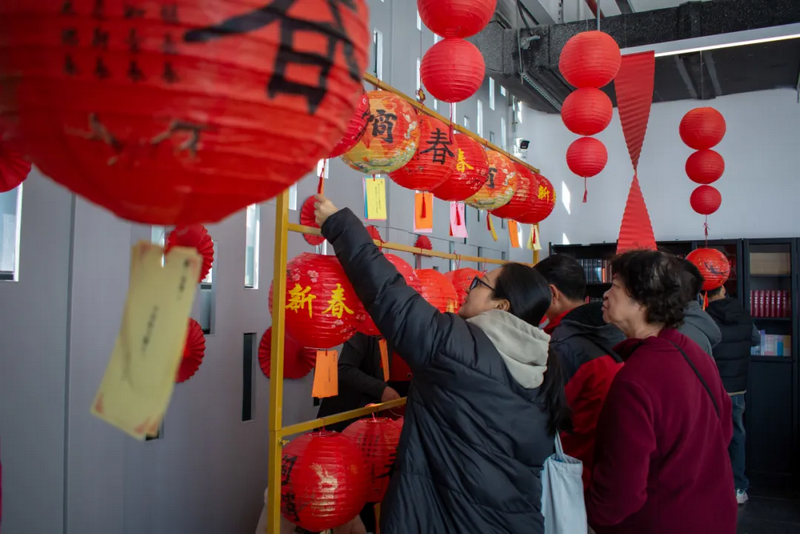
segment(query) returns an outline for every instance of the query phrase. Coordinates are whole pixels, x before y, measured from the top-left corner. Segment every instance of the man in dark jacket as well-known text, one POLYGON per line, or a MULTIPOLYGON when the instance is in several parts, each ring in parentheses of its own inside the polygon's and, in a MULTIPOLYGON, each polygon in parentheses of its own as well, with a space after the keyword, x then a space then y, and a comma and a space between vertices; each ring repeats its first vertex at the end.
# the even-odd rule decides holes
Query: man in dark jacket
POLYGON ((622 366, 621 360, 611 349, 625 338, 620 330, 604 322, 602 314, 602 303, 583 303, 586 292, 586 280, 584 271, 576 260, 566 255, 553 255, 538 263, 535 267, 551 286, 552 303, 547 313, 549 322, 544 330, 551 335, 550 350, 560 358, 566 379, 566 396, 573 413, 573 433, 562 433, 562 443, 566 453, 582 461, 584 486, 588 487, 592 474, 596 425, 605 398, 616 374, 622 366))
POLYGON ((747 389, 751 347, 760 344, 760 336, 754 325, 752 318, 737 299, 728 299, 724 286, 708 293, 709 304, 707 310, 721 330, 722 341, 714 350, 714 355, 726 392, 730 395, 733 406, 733 437, 728 449, 731 460, 738 503, 743 505, 748 499, 747 492, 749 482, 745 475, 745 431, 743 417, 745 406, 745 394, 747 389))
POLYGON ((697 267, 688 260, 683 259, 682 263, 688 275, 686 291, 687 304, 684 310, 684 323, 678 327, 678 331, 696 343, 709 355, 713 357, 713 348, 721 341, 721 335, 719 327, 699 303, 700 294, 704 279, 697 267))

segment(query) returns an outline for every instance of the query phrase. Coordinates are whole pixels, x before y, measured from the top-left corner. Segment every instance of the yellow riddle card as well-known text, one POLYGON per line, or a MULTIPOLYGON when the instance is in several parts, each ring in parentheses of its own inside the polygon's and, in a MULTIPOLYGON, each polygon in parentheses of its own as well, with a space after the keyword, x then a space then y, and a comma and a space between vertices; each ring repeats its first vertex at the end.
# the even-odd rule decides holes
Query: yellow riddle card
POLYGON ((365 211, 367 220, 377 221, 382 221, 387 219, 386 195, 386 184, 384 178, 364 177, 365 185, 365 211))

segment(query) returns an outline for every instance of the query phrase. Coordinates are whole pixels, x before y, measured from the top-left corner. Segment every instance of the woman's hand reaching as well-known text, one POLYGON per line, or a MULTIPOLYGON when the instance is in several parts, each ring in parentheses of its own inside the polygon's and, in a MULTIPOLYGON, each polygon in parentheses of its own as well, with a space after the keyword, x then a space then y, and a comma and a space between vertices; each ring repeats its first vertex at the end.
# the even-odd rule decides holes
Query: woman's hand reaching
POLYGON ((315 219, 320 228, 321 228, 329 217, 337 212, 338 208, 328 199, 323 195, 316 195, 315 197, 316 201, 314 205, 315 209, 315 219))

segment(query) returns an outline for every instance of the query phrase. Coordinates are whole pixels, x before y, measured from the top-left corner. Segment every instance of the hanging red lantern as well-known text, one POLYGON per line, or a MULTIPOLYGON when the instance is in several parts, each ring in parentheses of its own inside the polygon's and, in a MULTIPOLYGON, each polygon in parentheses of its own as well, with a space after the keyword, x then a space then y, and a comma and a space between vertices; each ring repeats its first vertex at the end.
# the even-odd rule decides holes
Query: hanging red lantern
POLYGON ((366 92, 363 92, 359 100, 355 111, 347 125, 345 134, 336 145, 331 152, 328 158, 335 158, 344 154, 353 148, 365 131, 368 125, 368 120, 370 116, 370 102, 366 92))
POLYGON ((444 274, 455 288, 458 299, 458 307, 463 306, 464 303, 469 292, 469 288, 474 278, 476 277, 483 278, 483 273, 471 268, 461 268, 444 274))
POLYGON ((212 267, 214 256, 214 245, 212 240, 205 227, 199 224, 191 224, 193 225, 180 226, 171 231, 167 237, 165 248, 165 255, 175 246, 195 248, 202 258, 202 263, 198 283, 205 279, 212 267))
POLYGON ((443 37, 467 38, 480 32, 488 24, 496 9, 496 0, 417 0, 417 6, 419 15, 422 21, 432 32, 443 37))
POLYGON ((710 215, 716 212, 720 207, 722 200, 720 192, 714 187, 707 185, 701 185, 694 190, 690 198, 690 203, 694 211, 702 215, 710 215))
POLYGON ((572 132, 584 136, 595 135, 606 129, 612 119, 613 107, 610 99, 602 90, 592 87, 586 87, 574 91, 566 98, 562 106, 561 115, 564 125, 572 132))
POLYGON ((203 360, 206 346, 204 334, 201 325, 195 320, 190 318, 186 341, 184 347, 182 359, 177 373, 175 382, 180 383, 184 382, 191 378, 197 371, 201 365, 203 360))
POLYGON ((720 154, 713 150, 700 150, 693 153, 687 160, 685 168, 688 176, 695 183, 708 185, 718 180, 724 172, 725 168, 725 164, 724 160, 720 154))
POLYGON ((546 178, 540 174, 534 172, 534 178, 536 185, 536 191, 535 195, 536 199, 533 204, 533 208, 518 219, 518 222, 528 224, 536 224, 546 219, 553 211, 556 203, 557 197, 555 190, 551 182, 546 178))
POLYGON ((428 92, 436 99, 450 103, 456 103, 467 99, 474 95, 481 86, 485 76, 485 64, 484 59, 479 49, 471 43, 462 39, 446 38, 432 46, 423 57, 420 70, 421 80, 428 92))
POLYGON ((283 450, 281 470, 281 514, 296 525, 311 532, 319 532, 342 526, 357 516, 364 506, 371 485, 370 474, 363 455, 350 439, 338 433, 325 431, 305 434, 292 440, 283 450))
MULTIPOLYGON (((311 370, 315 367, 316 361, 316 351, 312 349, 308 349, 303 346, 288 334, 284 334, 284 369, 283 376, 287 379, 299 379, 308 375, 311 370)), ((270 327, 264 333, 261 340, 258 353, 260 366, 265 376, 269 378, 271 371, 271 356, 272 328, 270 327)))
POLYGON ((454 170, 444 182, 432 191, 435 197, 447 201, 463 201, 479 191, 487 181, 489 168, 487 152, 481 144, 469 136, 462 134, 456 134, 454 138, 457 149, 457 155, 454 170))
POLYGON ((559 60, 559 70, 568 83, 578 88, 584 88, 588 87, 599 88, 609 84, 616 76, 621 66, 621 55, 619 47, 613 37, 601 31, 592 30, 582 32, 569 39, 562 50, 559 60))
POLYGON ((598 174, 603 170, 607 163, 608 155, 606 148, 602 142, 592 137, 582 137, 573 142, 568 149, 566 157, 568 166, 572 172, 581 177, 586 178, 592 177, 598 174))
POLYGON ((466 200, 467 204, 478 209, 487 210, 493 210, 501 207, 509 203, 517 188, 517 173, 511 160, 501 153, 493 150, 488 150, 487 155, 489 163, 488 177, 484 186, 476 193, 466 200))
POLYGON ((401 429, 392 419, 384 417, 363 418, 354 422, 345 429, 342 434, 353 441, 363 455, 369 475, 370 485, 366 500, 370 503, 377 503, 382 501, 389 484, 390 474, 396 459, 401 429))
MULTIPOLYGON (((421 290, 421 283, 414 270, 408 263, 401 258, 395 255, 386 253, 385 256, 395 267, 405 280, 407 284, 418 292, 421 290)), ((355 317, 355 326, 359 333, 371 336, 380 336, 381 334, 374 322, 362 304, 360 305, 355 317)))
POLYGON ((354 169, 366 174, 390 173, 406 165, 412 158, 419 147, 420 133, 417 113, 413 106, 402 98, 387 91, 372 91, 368 93, 370 113, 366 130, 353 148, 342 156, 342 160, 354 169))
POLYGON ((303 177, 341 140, 357 102, 371 41, 366 1, 296 0, 292 2, 209 0, 185 3, 132 0, 30 2, 16 0, 0 2, 0 76, 6 89, 0 96, 0 128, 45 175, 122 218, 136 222, 166 226, 218 221, 248 205, 268 200, 303 177))
POLYGON ((431 191, 448 179, 455 167, 457 155, 457 149, 451 138, 448 127, 441 121, 423 114, 419 119, 420 131, 420 143, 416 153, 409 163, 389 175, 392 180, 399 185, 408 189, 420 191, 431 191))
POLYGON ((695 150, 703 150, 712 148, 721 142, 726 132, 726 124, 723 116, 716 109, 709 107, 703 107, 691 110, 683 117, 680 123, 679 130, 680 135, 684 143, 695 150))
POLYGON ((728 279, 730 275, 730 263, 724 253, 716 249, 706 248, 699 248, 692 252, 685 258, 697 267, 704 279, 702 291, 712 291, 722 286, 728 279))
POLYGON ((458 308, 458 296, 453 285, 445 275, 433 269, 417 269, 415 272, 420 281, 421 285, 420 295, 429 303, 443 313, 454 311, 458 308))
MULTIPOLYGON (((316 223, 315 210, 316 199, 312 195, 305 200, 301 208, 299 218, 301 225, 319 229, 319 225, 316 223)), ((316 235, 303 234, 303 237, 307 243, 313 246, 321 245, 325 241, 324 237, 316 235)))
POLYGON ((32 167, 31 163, 25 159, 21 153, 11 148, 9 144, 0 139, 0 193, 6 192, 16 188, 26 179, 30 172, 32 167))
MULTIPOLYGON (((296 339, 302 339, 307 348, 330 349, 342 344, 355 334, 355 319, 357 314, 363 313, 363 308, 336 257, 309 253, 303 253, 288 262, 287 267, 286 296, 286 331, 296 339)), ((271 286, 269 294, 269 309, 272 314, 273 291, 271 286)))
POLYGON ((512 162, 517 174, 517 189, 515 193, 507 204, 492 211, 492 215, 499 217, 518 221, 534 209, 535 205, 538 200, 538 192, 539 181, 534 174, 526 166, 516 162, 512 162))

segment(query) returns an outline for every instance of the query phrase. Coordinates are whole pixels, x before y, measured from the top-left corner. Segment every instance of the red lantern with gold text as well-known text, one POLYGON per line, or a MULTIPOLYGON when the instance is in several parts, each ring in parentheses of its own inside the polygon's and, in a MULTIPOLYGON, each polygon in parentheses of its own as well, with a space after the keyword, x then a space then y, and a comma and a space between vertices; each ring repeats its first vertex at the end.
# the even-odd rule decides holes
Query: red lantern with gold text
POLYGON ((484 185, 488 178, 489 165, 487 153, 483 146, 471 137, 461 134, 456 134, 454 138, 457 149, 456 163, 452 172, 446 181, 432 191, 435 197, 447 201, 463 201, 478 192, 484 185))
POLYGON ((471 43, 462 39, 446 38, 432 46, 423 57, 420 70, 421 80, 428 92, 436 99, 450 103, 460 102, 474 95, 483 83, 485 72, 485 64, 484 59, 479 49, 471 43))
POLYGON ((388 487, 391 470, 396 460, 397 450, 401 432, 401 428, 391 419, 383 417, 375 417, 357 420, 346 428, 342 434, 353 441, 364 457, 370 480, 370 487, 367 497, 367 502, 377 503, 382 501, 388 487))
POLYGON ((6 0, 0 3, 0 75, 6 89, 0 93, 0 128, 43 173, 67 188, 129 221, 166 226, 217 221, 249 205, 267 200, 294 183, 328 155, 344 133, 358 101, 371 38, 366 1, 296 0, 288 3, 275 0, 153 2, 149 0, 51 1, 6 0))
MULTIPOLYGON (((414 270, 408 263, 398 256, 391 254, 385 254, 386 259, 389 260, 403 277, 408 285, 420 293, 421 286, 420 281, 414 270)), ((359 308, 355 316, 356 328, 362 334, 373 336, 381 336, 380 332, 374 322, 365 309, 359 302, 359 308)))
POLYGON ((721 177, 725 169, 725 164, 724 160, 720 154, 713 150, 708 149, 694 152, 687 160, 685 168, 688 177, 695 183, 707 185, 715 182, 721 177))
POLYGON ((694 190, 690 198, 691 208, 699 214, 708 216, 716 212, 720 207, 722 200, 720 192, 714 187, 707 185, 701 185, 694 190))
POLYGON ((578 88, 592 87, 599 88, 608 84, 616 77, 621 65, 621 55, 619 47, 614 39, 609 35, 600 31, 593 30, 581 32, 569 39, 561 52, 559 59, 559 70, 568 83, 578 88))
POLYGON ((340 156, 352 149, 364 133, 368 125, 368 121, 370 114, 369 98, 365 91, 359 100, 358 104, 354 113, 347 125, 345 134, 339 141, 333 149, 329 158, 335 158, 340 156))
POLYGON ((409 163, 389 175, 392 180, 399 185, 408 189, 420 191, 431 191, 448 179, 455 167, 457 154, 457 149, 451 139, 448 127, 437 119, 422 114, 419 118, 420 131, 420 143, 416 153, 409 163))
POLYGON ((357 516, 364 506, 371 486, 370 471, 360 450, 350 439, 338 433, 322 431, 305 434, 291 441, 283 450, 281 470, 281 514, 291 522, 308 531, 319 532, 344 525, 357 516))
POLYGON ((419 14, 422 21, 432 32, 443 37, 467 38, 480 32, 488 23, 493 15, 496 8, 496 0, 418 0, 417 5, 419 14))
POLYGON ((518 221, 528 213, 533 210, 538 199, 538 188, 539 182, 535 175, 525 166, 519 163, 513 162, 517 175, 517 189, 511 200, 505 205, 492 211, 492 215, 508 219, 512 219, 518 221))
POLYGON ((420 295, 429 303, 443 313, 456 311, 458 307, 458 296, 453 285, 445 275, 433 269, 417 269, 415 272, 420 280, 421 286, 420 295))
POLYGON ((14 149, 0 137, 0 193, 9 191, 17 187, 26 179, 30 172, 32 167, 31 163, 24 158, 22 154, 14 149))
POLYGON ((572 132, 584 136, 590 136, 602 132, 610 123, 613 113, 612 103, 608 96, 601 90, 593 87, 586 87, 574 91, 565 99, 561 111, 561 116, 565 126, 572 132))
POLYGON ((535 199, 532 210, 524 214, 521 218, 517 219, 519 223, 536 224, 546 219, 553 211, 556 203, 557 197, 555 190, 551 182, 545 177, 540 174, 534 173, 534 178, 537 184, 536 187, 535 199))
MULTIPOLYGON (((299 379, 305 377, 314 367, 316 363, 316 351, 312 349, 307 349, 298 342, 291 336, 285 333, 284 340, 284 369, 283 376, 287 379, 299 379)), ((265 376, 269 378, 271 375, 271 356, 272 328, 270 327, 264 333, 261 340, 258 353, 260 366, 265 376)))
POLYGON ((726 132, 726 124, 724 118, 719 111, 710 107, 704 107, 691 110, 682 118, 679 128, 680 135, 684 143, 695 150, 703 150, 712 148, 721 142, 726 132))
POLYGON ((489 169, 487 181, 479 191, 466 200, 467 204, 478 209, 487 210, 493 210, 501 207, 509 203, 517 188, 517 172, 511 160, 499 152, 490 149, 487 153, 489 164, 489 169))
POLYGON ((187 381, 195 374, 201 365, 203 360, 206 346, 204 334, 201 325, 195 320, 190 318, 186 341, 180 365, 177 374, 175 382, 180 383, 187 381))
POLYGON ((193 225, 180 226, 171 231, 166 239, 165 254, 169 252, 175 246, 195 248, 202 258, 202 263, 198 283, 206 278, 212 267, 214 256, 214 245, 212 240, 205 227, 199 224, 191 224, 193 225))
POLYGON ((730 263, 724 253, 716 249, 706 248, 699 248, 692 252, 685 258, 697 267, 704 279, 702 291, 711 291, 723 286, 730 276, 730 263))
POLYGON ((482 278, 483 274, 481 272, 471 268, 463 268, 444 273, 444 276, 448 278, 454 287, 458 298, 458 307, 463 306, 464 303, 469 292, 469 288, 474 278, 477 277, 482 278))

